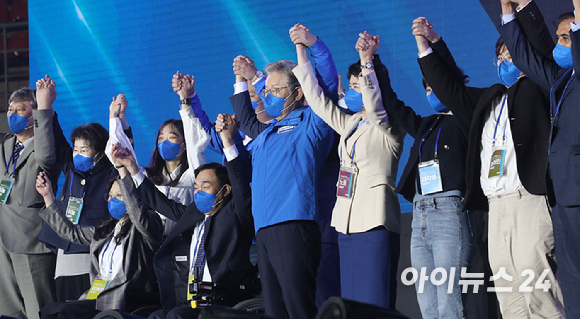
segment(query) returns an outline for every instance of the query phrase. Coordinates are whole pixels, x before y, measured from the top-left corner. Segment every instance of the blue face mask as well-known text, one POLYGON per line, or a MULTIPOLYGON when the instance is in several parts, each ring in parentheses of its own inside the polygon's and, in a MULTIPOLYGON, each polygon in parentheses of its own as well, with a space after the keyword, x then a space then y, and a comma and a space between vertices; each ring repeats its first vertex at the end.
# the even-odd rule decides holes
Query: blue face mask
POLYGON ((223 199, 219 202, 215 203, 217 196, 223 189, 226 186, 224 185, 217 194, 212 194, 205 192, 201 190, 197 191, 194 195, 194 201, 199 211, 205 214, 209 213, 215 206, 219 205, 223 199))
POLYGON ((80 154, 76 154, 73 158, 73 162, 75 169, 81 172, 87 172, 92 169, 94 162, 94 157, 88 157, 80 154))
POLYGON ((437 97, 433 91, 431 91, 431 92, 427 97, 427 99, 431 106, 436 112, 441 113, 445 113, 449 111, 440 101, 437 97))
POLYGON ((363 103, 362 94, 357 92, 353 89, 351 87, 346 93, 344 99, 345 103, 349 110, 353 111, 354 112, 358 112, 362 111, 363 107, 363 103))
POLYGON ((125 216, 127 211, 126 206, 124 202, 116 198, 111 198, 108 202, 108 209, 111 216, 116 219, 119 220, 125 216))
POLYGON ((553 57, 555 61, 560 67, 565 68, 569 68, 573 67, 573 60, 571 52, 571 48, 566 47, 560 44, 557 44, 554 49, 553 52, 553 57))
POLYGON ((264 104, 264 108, 267 113, 270 117, 275 118, 281 116, 284 110, 292 106, 296 101, 296 100, 286 107, 285 106, 286 100, 293 94, 296 88, 285 98, 277 97, 272 94, 268 94, 262 98, 264 104))
POLYGON ((160 155, 164 160, 169 161, 175 160, 180 153, 181 145, 164 140, 158 144, 158 148, 160 155))
POLYGON ((19 134, 25 131, 27 127, 30 118, 21 116, 15 113, 12 113, 8 118, 8 123, 10 128, 13 133, 18 134, 19 134))
POLYGON ((521 71, 511 62, 507 60, 503 60, 497 67, 498 76, 503 84, 509 87, 516 83, 520 75, 521 71))

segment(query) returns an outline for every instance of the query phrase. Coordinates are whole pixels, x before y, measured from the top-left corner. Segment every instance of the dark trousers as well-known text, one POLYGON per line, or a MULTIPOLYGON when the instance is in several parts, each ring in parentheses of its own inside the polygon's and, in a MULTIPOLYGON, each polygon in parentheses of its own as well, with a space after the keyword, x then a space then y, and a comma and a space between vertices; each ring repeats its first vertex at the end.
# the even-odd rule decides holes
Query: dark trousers
POLYGON ((395 308, 396 296, 397 270, 400 248, 400 235, 392 232, 383 227, 378 227, 369 231, 361 233, 344 234, 340 233, 338 239, 340 252, 341 292, 343 298, 375 305, 386 308, 395 308))
POLYGON ((580 318, 580 280, 580 207, 569 207, 556 205, 552 212, 552 216, 555 244, 555 253, 558 262, 556 276, 563 294, 565 314, 567 318, 580 318))
POLYGON ((73 276, 64 276, 56 278, 55 282, 56 286, 56 302, 64 302, 72 300, 78 300, 81 295, 85 292, 90 289, 91 285, 89 273, 81 275, 73 276))
POLYGON ((316 277, 321 255, 320 240, 320 231, 318 225, 313 221, 289 221, 260 229, 257 233, 258 263, 261 279, 263 296, 267 315, 277 319, 310 319, 316 317, 317 309, 315 304, 316 282, 316 277))
POLYGON ((56 302, 48 305, 41 309, 41 319, 90 319, 97 315, 100 311, 96 309, 96 300, 76 300, 78 301, 62 302, 56 302))
POLYGON ((316 295, 316 304, 319 308, 329 298, 335 296, 341 296, 340 273, 340 261, 338 243, 321 243, 321 257, 316 279, 317 288, 316 295))

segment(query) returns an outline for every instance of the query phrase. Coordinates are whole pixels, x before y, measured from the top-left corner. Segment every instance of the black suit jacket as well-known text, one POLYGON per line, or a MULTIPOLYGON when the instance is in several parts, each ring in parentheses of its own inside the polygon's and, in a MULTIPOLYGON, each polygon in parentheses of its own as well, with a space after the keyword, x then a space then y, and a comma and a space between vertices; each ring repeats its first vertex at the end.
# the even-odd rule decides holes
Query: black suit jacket
POLYGON ((466 160, 466 184, 465 209, 476 210, 488 210, 487 200, 483 193, 480 182, 481 162, 480 156, 481 148, 481 137, 484 125, 494 104, 507 92, 508 96, 508 113, 516 155, 517 166, 520 179, 525 189, 534 195, 547 195, 546 173, 547 157, 545 146, 548 142, 550 127, 548 93, 527 77, 520 78, 516 83, 508 89, 503 84, 496 84, 487 88, 477 88, 467 87, 453 76, 445 62, 435 53, 419 59, 419 63, 426 79, 441 102, 456 114, 463 114, 472 118, 472 124, 470 130, 466 160))
MULTIPOLYGON (((549 170, 553 185, 557 204, 565 206, 580 206, 580 197, 577 192, 580 187, 580 135, 577 124, 580 120, 580 109, 577 104, 580 99, 580 86, 576 75, 572 75, 573 69, 563 69, 552 60, 548 59, 535 49, 525 35, 517 19, 497 28, 504 39, 516 65, 543 88, 550 91, 550 101, 553 113, 557 113, 557 106, 561 101, 561 106, 559 112, 555 118, 554 129, 549 152, 549 170)), ((571 32, 572 46, 572 53, 575 69, 580 67, 580 31, 571 32)))
MULTIPOLYGON (((254 233, 253 219, 251 211, 251 198, 250 177, 251 171, 247 151, 240 149, 240 155, 232 161, 226 163, 231 184, 233 197, 230 201, 209 219, 205 226, 205 240, 204 247, 206 255, 206 259, 213 282, 229 284, 252 284, 255 277, 256 271, 249 258, 249 251, 254 233)), ((155 256, 154 264, 159 284, 163 308, 168 310, 183 305, 187 302, 187 292, 190 261, 190 249, 193 230, 206 217, 197 208, 195 203, 185 206, 169 199, 157 189, 151 181, 145 179, 143 183, 134 190, 134 194, 154 210, 177 222, 176 226, 171 231, 155 256)))
MULTIPOLYGON (((433 159, 435 146, 439 129, 441 128, 441 133, 438 145, 438 154, 442 179, 443 191, 459 190, 463 196, 465 192, 465 155, 467 151, 467 138, 469 134, 470 118, 462 114, 452 115, 432 115, 425 117, 416 114, 413 109, 407 106, 397 98, 391 87, 387 69, 381 62, 379 58, 375 55, 374 63, 377 76, 380 84, 384 107, 387 111, 390 118, 396 121, 415 140, 410 152, 409 158, 398 184, 396 191, 412 202, 416 191, 418 167, 419 162, 433 159), (423 137, 434 123, 433 131, 428 135, 421 148, 422 155, 419 159, 419 148, 423 137)), ((464 80, 463 74, 456 65, 444 41, 441 39, 432 45, 433 50, 442 60, 446 61, 450 71, 460 82, 464 80)))

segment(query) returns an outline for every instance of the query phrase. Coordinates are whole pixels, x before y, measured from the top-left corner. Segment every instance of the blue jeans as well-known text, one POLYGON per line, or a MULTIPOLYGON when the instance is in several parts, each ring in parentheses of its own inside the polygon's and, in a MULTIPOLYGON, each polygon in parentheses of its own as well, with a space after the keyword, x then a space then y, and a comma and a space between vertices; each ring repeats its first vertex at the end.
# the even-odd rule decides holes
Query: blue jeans
MULTIPOLYGON (((415 284, 417 291, 417 297, 421 312, 424 319, 435 318, 465 318, 461 289, 459 282, 461 274, 461 267, 467 267, 474 246, 467 212, 462 212, 463 204, 461 197, 448 197, 424 199, 414 202, 411 243, 411 260, 412 266, 420 275, 422 266, 426 268, 425 274, 430 278, 422 283, 419 275, 415 284), (445 269, 447 276, 445 282, 437 286, 432 283, 431 274, 434 269, 439 267, 445 269), (448 294, 449 282, 453 278, 452 292, 448 294), (451 278, 451 268, 455 268, 455 275, 451 278)), ((439 273, 434 279, 441 280, 443 275, 439 273)))

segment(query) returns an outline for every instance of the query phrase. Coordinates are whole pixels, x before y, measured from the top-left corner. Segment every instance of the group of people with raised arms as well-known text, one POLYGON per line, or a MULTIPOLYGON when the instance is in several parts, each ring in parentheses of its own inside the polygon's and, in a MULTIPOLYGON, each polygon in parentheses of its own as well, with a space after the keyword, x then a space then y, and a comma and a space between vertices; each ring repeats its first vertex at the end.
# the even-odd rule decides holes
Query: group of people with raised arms
MULTIPOLYGON (((267 64, 262 73, 248 56, 238 56, 233 60, 234 93, 229 99, 235 114, 220 114, 213 124, 207 117, 191 75, 175 73, 171 84, 179 99, 180 119, 169 119, 161 125, 148 167, 139 166, 134 152, 130 125, 125 115, 129 103, 123 93, 113 98, 109 108, 109 131, 96 122, 75 127, 68 143, 52 106, 56 98, 56 83, 48 76, 36 82, 36 89, 24 88, 12 93, 7 118, 13 134, 1 133, 0 161, 7 169, 0 183, 0 284, 5 290, 0 296, 0 314, 26 318, 91 318, 108 309, 130 313, 144 306, 160 305, 148 318, 193 318, 201 311, 194 305, 202 283, 215 283, 221 286, 260 287, 266 313, 273 318, 314 318, 321 303, 333 295, 386 308, 395 308, 401 227, 398 193, 413 203, 411 261, 413 269, 425 269, 428 275, 440 268, 454 275, 447 286, 430 281, 416 281, 417 298, 423 318, 467 318, 460 279, 470 267, 475 251, 471 215, 477 211, 488 211, 488 254, 495 291, 503 318, 580 318, 580 247, 576 157, 580 152, 580 136, 576 129, 578 96, 574 64, 579 62, 580 27, 573 13, 560 16, 555 45, 536 4, 529 0, 502 0, 502 19, 494 52, 499 83, 486 88, 472 88, 441 37, 427 18, 419 17, 412 22, 427 100, 436 114, 423 117, 396 97, 387 68, 377 54, 380 36, 361 32, 354 46, 360 59, 348 67, 349 90, 339 95, 339 75, 328 47, 305 26, 297 23, 288 32, 296 47, 297 63, 287 60, 267 64), (396 181, 406 133, 414 139, 402 176, 396 181), (223 163, 206 163, 206 148, 224 155, 223 163), (535 289, 521 289, 530 275, 539 278, 535 289), (56 180, 62 171, 65 176, 63 188, 56 199, 56 180), (252 260, 252 246, 257 252, 257 264, 252 260)), ((251 289, 225 290, 214 303, 230 306, 252 297, 251 289)), ((574 7, 580 10, 580 0, 573 0, 574 7)))

